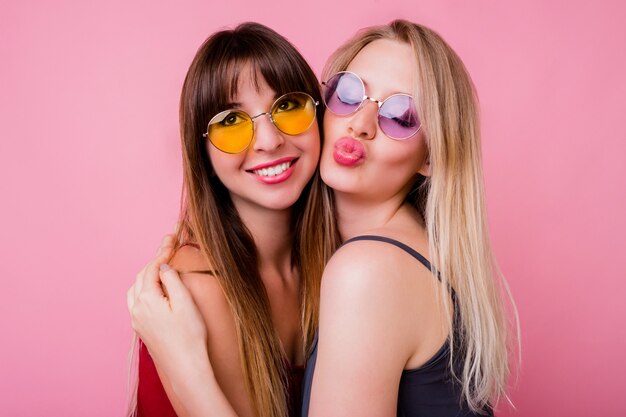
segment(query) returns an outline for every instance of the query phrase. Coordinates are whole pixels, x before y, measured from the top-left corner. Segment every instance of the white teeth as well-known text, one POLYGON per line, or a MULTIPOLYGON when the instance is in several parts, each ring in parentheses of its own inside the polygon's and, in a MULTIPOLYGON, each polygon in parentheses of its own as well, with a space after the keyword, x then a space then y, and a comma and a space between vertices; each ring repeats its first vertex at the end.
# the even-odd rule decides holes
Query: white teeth
POLYGON ((278 175, 282 173, 290 167, 291 163, 292 162, 284 162, 286 163, 279 164, 274 166, 253 171, 256 175, 271 177, 278 175))

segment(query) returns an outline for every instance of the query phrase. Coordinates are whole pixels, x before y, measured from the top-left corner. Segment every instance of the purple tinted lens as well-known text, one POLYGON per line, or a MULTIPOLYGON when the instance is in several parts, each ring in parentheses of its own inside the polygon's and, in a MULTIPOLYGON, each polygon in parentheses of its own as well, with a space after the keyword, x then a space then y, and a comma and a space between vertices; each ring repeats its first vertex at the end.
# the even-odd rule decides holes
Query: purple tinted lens
POLYGON ((407 95, 393 95, 384 101, 379 110, 378 119, 381 130, 388 136, 394 139, 406 139, 414 135, 419 129, 421 124, 417 114, 413 99, 407 95))
POLYGON ((325 85, 324 98, 327 108, 337 115, 347 115, 356 111, 359 107, 364 97, 364 88, 360 79, 352 73, 342 72, 331 77, 325 85))

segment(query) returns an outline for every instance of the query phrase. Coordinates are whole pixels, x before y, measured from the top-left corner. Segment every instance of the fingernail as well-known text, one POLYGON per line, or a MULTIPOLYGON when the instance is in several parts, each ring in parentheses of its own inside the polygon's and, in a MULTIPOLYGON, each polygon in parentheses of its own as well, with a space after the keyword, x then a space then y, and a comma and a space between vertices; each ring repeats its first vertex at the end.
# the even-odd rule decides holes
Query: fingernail
POLYGON ((159 266, 161 272, 163 272, 167 271, 171 269, 169 265, 167 264, 161 264, 160 267, 159 266))

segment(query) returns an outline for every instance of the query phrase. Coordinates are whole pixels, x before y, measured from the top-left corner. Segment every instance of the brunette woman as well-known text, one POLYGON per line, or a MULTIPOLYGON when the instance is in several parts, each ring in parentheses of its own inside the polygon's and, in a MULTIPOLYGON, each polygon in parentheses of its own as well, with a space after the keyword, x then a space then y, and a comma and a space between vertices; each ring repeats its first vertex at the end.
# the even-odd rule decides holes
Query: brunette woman
MULTIPOLYGON (((180 118, 184 174, 182 209, 170 265, 177 270, 199 309, 197 333, 203 340, 203 354, 210 358, 214 377, 223 393, 222 401, 231 405, 238 415, 284 417, 298 412, 304 361, 317 324, 319 280, 330 251, 324 251, 323 218, 319 176, 317 169, 320 150, 319 118, 320 100, 319 85, 313 72, 297 50, 284 38, 265 26, 249 23, 215 33, 200 47, 187 73, 180 98, 180 118)), ((143 331, 140 318, 154 312, 146 295, 134 299, 137 288, 129 292, 129 307, 133 313, 135 329, 145 344, 140 345, 139 372, 136 411, 140 416, 186 415, 193 406, 180 392, 185 391, 169 379, 170 367, 157 361, 155 367, 148 351, 157 359, 175 339, 175 330, 156 338, 143 331)))

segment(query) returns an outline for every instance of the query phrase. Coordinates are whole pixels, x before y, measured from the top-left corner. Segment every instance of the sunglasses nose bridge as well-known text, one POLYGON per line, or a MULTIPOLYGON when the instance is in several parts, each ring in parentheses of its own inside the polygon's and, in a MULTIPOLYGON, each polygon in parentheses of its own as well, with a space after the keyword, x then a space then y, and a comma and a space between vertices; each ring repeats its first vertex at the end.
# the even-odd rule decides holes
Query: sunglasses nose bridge
POLYGON ((368 96, 364 96, 364 97, 359 107, 355 112, 366 112, 367 114, 366 108, 369 103, 371 103, 375 104, 376 113, 378 113, 383 102, 380 101, 368 96))
POLYGON ((268 115, 271 121, 273 122, 273 121, 272 117, 271 112, 264 112, 249 118, 253 121, 258 118, 264 115, 268 115))
POLYGON ((378 100, 368 96, 364 96, 364 101, 367 100, 371 102, 376 103, 378 108, 382 107, 383 101, 378 100))
POLYGON ((277 128, 276 124, 272 116, 272 113, 270 112, 264 112, 251 117, 250 118, 250 119, 253 123, 253 128, 254 130, 254 126, 257 122, 254 120, 262 116, 267 115, 269 119, 269 120, 273 126, 273 127, 277 128))

